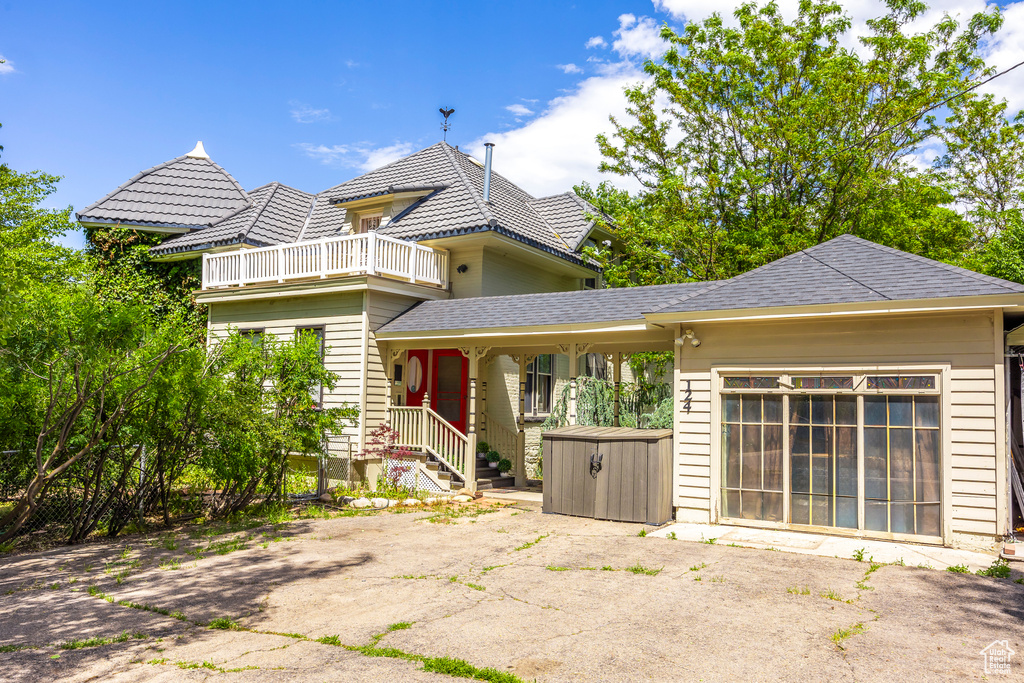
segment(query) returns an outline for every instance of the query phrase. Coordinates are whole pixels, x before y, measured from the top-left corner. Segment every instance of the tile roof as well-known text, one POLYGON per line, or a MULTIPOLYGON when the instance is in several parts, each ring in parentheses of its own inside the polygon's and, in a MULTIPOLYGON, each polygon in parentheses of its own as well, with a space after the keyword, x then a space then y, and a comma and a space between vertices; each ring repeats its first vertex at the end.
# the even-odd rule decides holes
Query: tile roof
POLYGON ((158 257, 241 243, 260 246, 330 237, 342 233, 347 209, 335 203, 405 192, 419 192, 425 195, 380 228, 381 234, 416 241, 492 230, 577 264, 592 266, 575 250, 592 225, 584 213, 597 213, 591 206, 571 193, 536 199, 496 172, 492 174, 490 202, 482 201, 483 168, 475 159, 443 142, 431 146, 314 196, 274 182, 247 194, 229 174, 207 158, 180 157, 140 173, 118 189, 78 214, 79 221, 135 225, 191 228, 194 232, 172 238, 151 250, 158 257))
POLYGON ((106 196, 78 213, 76 218, 83 223, 115 223, 156 227, 201 228, 216 222, 249 205, 248 195, 233 177, 210 159, 182 156, 141 172, 106 196))
POLYGON ((483 202, 484 169, 472 157, 441 142, 321 193, 332 201, 351 201, 355 199, 382 195, 399 190, 400 186, 425 186, 433 184, 438 188, 380 229, 380 233, 403 239, 422 240, 485 231, 494 231, 579 264, 585 261, 576 252, 576 246, 591 223, 584 216, 585 210, 597 211, 580 199, 571 200, 569 195, 559 195, 552 198, 536 199, 500 174, 492 171, 490 202, 483 202), (569 239, 562 239, 558 230, 567 231, 569 239))
POLYGON ((646 314, 705 312, 709 311, 928 299, 1024 293, 1024 285, 1008 282, 846 235, 793 254, 733 278, 721 281, 613 289, 433 301, 421 303, 384 325, 377 333, 430 332, 642 320, 646 314))
POLYGON ((250 192, 251 205, 223 219, 211 227, 173 237, 150 249, 151 254, 158 257, 235 244, 244 244, 254 246, 265 246, 296 241, 313 207, 314 196, 273 181, 250 192))
POLYGON ((581 324, 643 320, 643 314, 653 302, 668 301, 707 288, 708 282, 675 284, 502 296, 480 297, 427 301, 417 305, 380 328, 377 333, 386 333, 475 329, 491 329, 508 327, 581 324))
POLYGON ((795 253, 728 280, 722 281, 702 292, 689 294, 651 308, 648 312, 658 313, 721 310, 940 298, 978 295, 1023 293, 1024 285, 1002 280, 904 252, 849 235, 843 236, 795 253))

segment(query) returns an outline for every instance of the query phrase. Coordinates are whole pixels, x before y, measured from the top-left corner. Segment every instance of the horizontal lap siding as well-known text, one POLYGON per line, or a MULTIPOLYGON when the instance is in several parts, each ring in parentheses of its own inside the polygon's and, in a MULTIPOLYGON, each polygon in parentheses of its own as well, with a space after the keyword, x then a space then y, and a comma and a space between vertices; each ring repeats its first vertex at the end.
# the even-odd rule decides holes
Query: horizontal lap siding
POLYGON ((675 498, 679 519, 714 521, 718 514, 711 507, 714 470, 718 467, 711 462, 711 439, 720 433, 712 425, 710 369, 715 366, 779 366, 780 370, 806 366, 950 363, 949 414, 943 416, 950 426, 951 438, 947 457, 951 457, 952 487, 946 494, 952 502, 952 532, 995 535, 997 510, 997 419, 1001 419, 1001 410, 996 407, 996 382, 992 315, 986 312, 974 314, 902 316, 898 318, 843 319, 762 323, 704 323, 693 326, 701 347, 682 346, 677 353, 675 498))
MULTIPOLYGON (((281 338, 289 338, 297 327, 323 326, 325 342, 325 367, 336 374, 336 387, 332 392, 325 389, 324 404, 330 408, 346 404, 358 405, 361 391, 362 323, 362 293, 339 293, 288 298, 248 301, 211 303, 209 313, 211 339, 225 336, 229 327, 240 329, 264 328, 264 334, 271 334, 281 338)), ((354 439, 358 438, 358 427, 348 427, 344 432, 354 439)))
POLYGON ((413 306, 419 300, 411 297, 370 291, 367 311, 369 327, 368 333, 369 339, 367 356, 366 399, 366 429, 371 431, 387 418, 387 390, 386 357, 378 346, 375 336, 375 331, 385 324, 413 306))

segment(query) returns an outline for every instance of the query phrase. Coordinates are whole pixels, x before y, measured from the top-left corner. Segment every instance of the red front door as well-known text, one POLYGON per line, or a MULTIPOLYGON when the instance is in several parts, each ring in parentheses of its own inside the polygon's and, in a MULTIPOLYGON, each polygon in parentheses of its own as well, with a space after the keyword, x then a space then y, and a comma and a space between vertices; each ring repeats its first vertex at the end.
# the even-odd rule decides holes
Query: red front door
POLYGON ((433 354, 431 390, 430 395, 432 409, 461 432, 466 434, 468 386, 468 360, 459 350, 435 350, 433 354))

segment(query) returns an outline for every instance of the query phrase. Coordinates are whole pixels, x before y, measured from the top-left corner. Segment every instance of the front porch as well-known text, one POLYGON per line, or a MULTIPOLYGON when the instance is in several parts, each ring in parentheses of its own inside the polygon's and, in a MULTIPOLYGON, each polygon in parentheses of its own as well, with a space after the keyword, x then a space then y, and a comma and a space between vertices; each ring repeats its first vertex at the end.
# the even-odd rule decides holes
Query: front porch
POLYGON ((470 491, 528 487, 527 456, 528 404, 534 394, 528 394, 530 365, 540 356, 550 354, 568 357, 568 375, 566 379, 566 424, 577 424, 581 356, 597 353, 609 366, 608 376, 613 394, 613 427, 620 424, 624 366, 633 352, 673 350, 674 332, 661 327, 643 332, 588 330, 538 338, 530 335, 492 338, 493 346, 448 346, 452 339, 389 340, 386 355, 388 420, 402 437, 402 447, 427 454, 436 463, 440 481, 447 480, 451 489, 465 488, 470 491), (477 446, 484 443, 512 462, 512 469, 504 474, 489 466, 477 446))

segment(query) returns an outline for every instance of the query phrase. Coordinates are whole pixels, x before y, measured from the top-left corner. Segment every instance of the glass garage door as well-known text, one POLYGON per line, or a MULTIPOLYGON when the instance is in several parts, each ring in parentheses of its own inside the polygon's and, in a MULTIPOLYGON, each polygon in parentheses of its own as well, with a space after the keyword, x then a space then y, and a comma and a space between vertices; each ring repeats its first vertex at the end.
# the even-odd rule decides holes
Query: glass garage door
POLYGON ((874 536, 941 536, 941 420, 938 376, 867 375, 809 376, 783 374, 775 376, 721 377, 721 515, 725 518, 762 521, 770 524, 862 530, 874 536))

